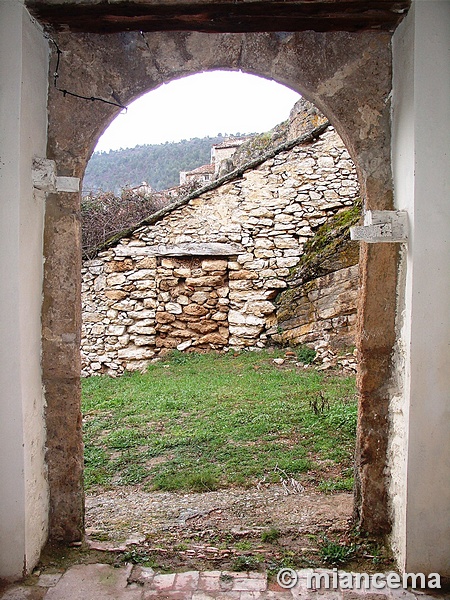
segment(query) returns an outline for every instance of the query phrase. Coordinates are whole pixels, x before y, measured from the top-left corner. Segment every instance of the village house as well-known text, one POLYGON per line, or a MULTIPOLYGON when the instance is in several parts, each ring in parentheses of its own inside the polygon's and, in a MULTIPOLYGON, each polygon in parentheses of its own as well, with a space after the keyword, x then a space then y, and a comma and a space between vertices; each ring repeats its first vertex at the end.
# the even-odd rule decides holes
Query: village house
POLYGON ((237 138, 230 138, 223 142, 212 146, 211 151, 211 159, 210 164, 200 166, 190 171, 180 171, 180 185, 191 184, 204 184, 212 180, 218 176, 221 166, 224 162, 229 160, 240 146, 252 136, 237 138))

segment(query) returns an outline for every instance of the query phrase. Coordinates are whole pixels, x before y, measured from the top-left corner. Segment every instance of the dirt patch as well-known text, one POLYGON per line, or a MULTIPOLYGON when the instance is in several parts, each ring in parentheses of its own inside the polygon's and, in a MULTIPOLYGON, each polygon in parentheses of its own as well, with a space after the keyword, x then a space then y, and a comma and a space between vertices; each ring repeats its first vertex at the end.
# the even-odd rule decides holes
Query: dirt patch
MULTIPOLYGON (((231 489, 199 493, 147 492, 131 487, 86 496, 86 520, 88 541, 92 550, 112 551, 128 560, 149 565, 161 570, 202 569, 278 568, 287 564, 298 566, 324 566, 319 549, 324 540, 334 540, 343 545, 353 544, 351 519, 354 498, 351 493, 324 494, 308 489, 295 493, 278 484, 272 484, 249 489, 231 489)), ((367 554, 359 554, 359 561, 373 559, 367 554)))
POLYGON ((131 536, 155 536, 167 531, 182 532, 184 536, 193 531, 213 527, 225 532, 239 529, 260 531, 269 527, 277 527, 281 532, 314 533, 325 528, 331 528, 335 531, 344 530, 347 526, 352 513, 353 497, 351 493, 341 493, 330 495, 308 492, 287 495, 282 485, 272 485, 259 489, 231 489, 200 493, 146 492, 130 488, 123 488, 86 497, 86 522, 88 535, 115 541, 125 540, 131 536))

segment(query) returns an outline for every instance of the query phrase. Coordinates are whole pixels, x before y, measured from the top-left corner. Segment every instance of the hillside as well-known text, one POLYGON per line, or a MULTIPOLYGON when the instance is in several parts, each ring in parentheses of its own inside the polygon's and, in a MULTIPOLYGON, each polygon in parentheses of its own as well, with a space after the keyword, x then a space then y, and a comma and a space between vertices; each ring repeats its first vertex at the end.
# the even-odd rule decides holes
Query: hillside
POLYGON ((132 148, 106 152, 95 152, 88 163, 83 183, 83 193, 101 191, 111 191, 117 194, 123 187, 140 185, 144 180, 155 190, 163 190, 179 184, 179 172, 192 170, 210 162, 211 146, 224 141, 224 137, 220 134, 215 137, 196 138, 157 145, 142 145, 132 148))

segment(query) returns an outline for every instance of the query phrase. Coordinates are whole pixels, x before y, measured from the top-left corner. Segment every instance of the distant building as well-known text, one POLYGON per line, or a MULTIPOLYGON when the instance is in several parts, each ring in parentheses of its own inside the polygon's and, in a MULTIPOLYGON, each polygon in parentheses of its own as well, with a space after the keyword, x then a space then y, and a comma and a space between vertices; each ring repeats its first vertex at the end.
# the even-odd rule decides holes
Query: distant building
POLYGON ((214 166, 214 173, 216 176, 219 172, 221 163, 225 160, 230 159, 236 151, 239 146, 253 137, 251 136, 245 136, 247 137, 235 138, 231 138, 219 144, 213 145, 211 151, 211 162, 214 166))
POLYGON ((196 182, 203 184, 213 180, 218 175, 221 164, 225 161, 230 159, 240 145, 249 140, 253 136, 248 136, 240 138, 231 138, 219 144, 213 145, 211 151, 211 164, 201 166, 191 171, 180 171, 180 185, 196 182))
POLYGON ((188 172, 184 171, 180 172, 180 185, 197 182, 203 184, 208 182, 212 180, 214 176, 214 165, 212 164, 201 166, 193 170, 188 172))
POLYGON ((151 196, 153 194, 153 190, 150 184, 149 184, 145 181, 143 181, 140 185, 130 188, 130 191, 140 196, 147 197, 151 196))

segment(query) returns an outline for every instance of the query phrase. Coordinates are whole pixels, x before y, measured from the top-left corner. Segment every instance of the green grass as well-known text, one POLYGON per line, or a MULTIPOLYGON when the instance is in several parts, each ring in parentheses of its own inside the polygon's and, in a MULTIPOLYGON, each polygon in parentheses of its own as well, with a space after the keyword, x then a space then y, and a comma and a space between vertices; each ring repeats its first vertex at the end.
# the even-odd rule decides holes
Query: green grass
POLYGON ((287 362, 281 369, 271 360, 280 354, 262 351, 224 354, 174 354, 166 360, 151 365, 145 374, 133 373, 114 379, 103 375, 83 380, 83 399, 86 489, 103 488, 120 485, 143 484, 146 489, 206 491, 234 485, 250 486, 264 476, 269 480, 278 481, 279 477, 274 471, 276 466, 295 477, 302 473, 321 470, 317 463, 337 464, 344 477, 330 484, 330 489, 347 489, 351 484, 347 475, 353 457, 356 423, 355 378, 289 367, 287 362), (327 407, 317 415, 311 408, 311 400, 320 393, 327 399, 327 407))
POLYGON ((347 545, 330 540, 325 536, 323 536, 319 549, 319 554, 321 558, 326 564, 334 566, 340 566, 344 565, 354 558, 358 547, 355 544, 347 545))

